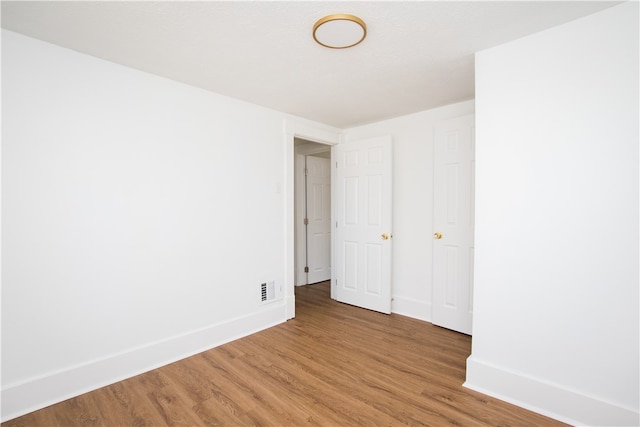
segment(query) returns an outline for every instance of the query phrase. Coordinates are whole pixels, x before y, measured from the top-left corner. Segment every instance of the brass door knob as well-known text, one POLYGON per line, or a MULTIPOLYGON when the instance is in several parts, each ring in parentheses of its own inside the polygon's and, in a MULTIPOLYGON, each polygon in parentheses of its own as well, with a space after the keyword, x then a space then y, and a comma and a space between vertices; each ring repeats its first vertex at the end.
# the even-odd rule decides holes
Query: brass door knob
POLYGON ((390 237, 390 235, 386 233, 383 233, 381 236, 382 239, 384 240, 388 240, 390 237))
POLYGON ((440 232, 436 232, 435 234, 434 232, 434 238, 439 240, 440 239, 442 238, 442 234, 440 232))

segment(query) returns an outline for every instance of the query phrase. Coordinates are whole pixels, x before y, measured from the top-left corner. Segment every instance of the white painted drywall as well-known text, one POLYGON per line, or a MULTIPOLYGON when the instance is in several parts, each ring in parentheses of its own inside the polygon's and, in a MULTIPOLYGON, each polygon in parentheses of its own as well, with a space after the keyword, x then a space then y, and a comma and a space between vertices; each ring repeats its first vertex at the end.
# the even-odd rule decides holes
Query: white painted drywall
POLYGON ((639 425, 639 280, 638 45, 638 2, 628 2, 593 15, 477 54, 476 65, 477 176, 476 181, 476 247, 473 345, 466 385, 578 425, 639 425))
POLYGON ((461 116, 474 112, 474 103, 472 100, 350 129, 345 131, 345 140, 353 140, 391 134, 393 142, 393 250, 392 273, 392 312, 424 320, 431 321, 433 222, 433 149, 434 127, 439 121, 461 116))
POLYGON ((286 115, 101 60, 3 30, 2 41, 2 420, 9 418, 197 352, 286 320, 285 283, 285 211, 289 194, 285 153, 294 146, 284 134, 284 123, 296 123, 286 115), (275 280, 277 300, 267 305, 260 301, 260 283, 275 280))

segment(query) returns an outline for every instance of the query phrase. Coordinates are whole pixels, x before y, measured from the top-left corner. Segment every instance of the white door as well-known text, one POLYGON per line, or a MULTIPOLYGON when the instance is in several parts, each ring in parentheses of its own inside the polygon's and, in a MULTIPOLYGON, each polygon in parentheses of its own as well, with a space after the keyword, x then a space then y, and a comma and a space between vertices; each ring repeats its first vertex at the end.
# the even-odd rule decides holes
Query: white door
POLYGON ((334 147, 334 158, 336 165, 336 180, 334 181, 335 207, 334 211, 336 224, 334 265, 336 269, 335 279, 336 299, 342 302, 389 314, 391 310, 391 299, 392 199, 392 151, 391 138, 387 136, 342 143, 334 147))
POLYGON ((435 128, 434 191, 434 209, 432 322, 437 325, 467 334, 472 334, 472 307, 474 247, 473 233, 474 225, 475 130, 475 115, 470 115, 441 122, 435 128))
POLYGON ((308 274, 307 283, 311 284, 323 281, 330 280, 331 276, 331 186, 330 159, 312 156, 306 156, 306 188, 307 240, 307 260, 308 274))

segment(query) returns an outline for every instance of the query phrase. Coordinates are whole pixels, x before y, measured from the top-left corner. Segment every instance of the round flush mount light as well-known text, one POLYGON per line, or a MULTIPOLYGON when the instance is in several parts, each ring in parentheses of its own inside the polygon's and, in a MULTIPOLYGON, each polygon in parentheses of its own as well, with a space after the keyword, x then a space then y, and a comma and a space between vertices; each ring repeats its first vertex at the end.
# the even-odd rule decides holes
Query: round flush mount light
POLYGON ((352 47, 362 42, 366 36, 366 25, 363 20, 353 15, 345 14, 331 14, 320 19, 313 25, 313 37, 317 43, 328 48, 341 49, 352 47))

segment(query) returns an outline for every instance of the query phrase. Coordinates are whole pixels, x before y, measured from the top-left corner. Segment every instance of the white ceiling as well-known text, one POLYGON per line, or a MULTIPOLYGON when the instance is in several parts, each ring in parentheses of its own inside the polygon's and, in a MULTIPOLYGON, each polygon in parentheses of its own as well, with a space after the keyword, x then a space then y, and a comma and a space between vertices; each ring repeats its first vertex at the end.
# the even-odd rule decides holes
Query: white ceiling
POLYGON ((341 128, 347 128, 474 98, 474 52, 500 44, 613 6, 618 2, 570 1, 565 2, 407 1, 341 1, 251 1, 112 1, 100 2, 78 1, 2 1, 2 27, 81 52, 222 94, 341 128), (312 26, 318 19, 330 13, 350 13, 362 18, 367 23, 368 35, 364 42, 353 48, 338 51, 321 47, 312 39, 312 26))

